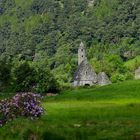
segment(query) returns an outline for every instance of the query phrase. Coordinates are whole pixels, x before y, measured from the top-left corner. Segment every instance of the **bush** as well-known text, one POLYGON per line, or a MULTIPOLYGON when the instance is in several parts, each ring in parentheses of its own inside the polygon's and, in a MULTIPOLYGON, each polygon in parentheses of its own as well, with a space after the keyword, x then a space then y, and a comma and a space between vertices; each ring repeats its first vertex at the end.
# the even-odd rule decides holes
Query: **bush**
POLYGON ((112 75, 111 80, 113 83, 122 82, 120 81, 125 81, 126 79, 125 75, 118 73, 114 73, 116 74, 112 75))
POLYGON ((126 80, 130 80, 134 79, 134 74, 130 72, 126 72, 128 73, 125 73, 126 80))
POLYGON ((107 74, 112 75, 110 74, 114 72, 125 73, 126 69, 124 66, 123 61, 120 56, 112 54, 113 55, 110 55, 106 56, 105 61, 105 63, 103 65, 104 68, 107 73, 107 74))
POLYGON ((36 90, 35 88, 36 92, 42 93, 51 92, 56 92, 59 90, 58 86, 59 88, 58 84, 53 76, 50 72, 50 71, 46 69, 47 70, 39 69, 38 70, 37 75, 37 79, 36 90))
POLYGON ((128 72, 122 73, 117 72, 112 74, 111 79, 112 82, 115 83, 127 80, 130 80, 134 78, 134 76, 131 72, 127 71, 128 72))
POLYGON ((41 107, 40 106, 40 102, 41 96, 37 94, 29 93, 19 93, 17 94, 13 97, 13 98, 0 101, 0 124, 1 126, 6 123, 6 122, 14 119, 21 116, 33 118, 39 117, 41 116, 43 112, 43 108, 41 107))
POLYGON ((0 63, 0 90, 4 90, 2 89, 8 86, 10 86, 11 80, 12 79, 11 76, 11 65, 7 62, 5 61, 7 60, 1 60, 0 63))
POLYGON ((15 78, 14 85, 13 85, 15 90, 18 91, 31 91, 36 82, 36 74, 37 74, 34 68, 30 66, 28 62, 25 62, 21 64, 14 70, 14 76, 15 78))
POLYGON ((34 91, 40 93, 53 92, 57 92, 59 87, 57 82, 56 81, 56 80, 48 68, 45 67, 47 67, 45 63, 44 65, 39 63, 38 65, 36 64, 35 66, 35 62, 30 65, 28 64, 30 63, 26 62, 27 61, 23 62, 18 66, 14 68, 13 73, 14 80, 13 84, 13 88, 14 90, 19 92, 32 91, 32 92, 34 91))

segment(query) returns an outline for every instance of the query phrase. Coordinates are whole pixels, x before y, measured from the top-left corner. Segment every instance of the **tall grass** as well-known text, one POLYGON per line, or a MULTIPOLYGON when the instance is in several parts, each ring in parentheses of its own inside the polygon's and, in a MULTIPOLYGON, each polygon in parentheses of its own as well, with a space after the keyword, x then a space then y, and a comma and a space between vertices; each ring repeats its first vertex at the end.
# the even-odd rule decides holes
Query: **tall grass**
POLYGON ((139 140, 140 136, 140 80, 136 81, 128 81, 123 83, 110 85, 108 86, 92 88, 78 88, 74 90, 62 92, 58 97, 52 97, 44 99, 43 105, 46 110, 45 114, 41 118, 37 120, 29 121, 28 119, 20 118, 14 121, 7 124, 4 127, 0 128, 0 139, 14 140, 25 139, 50 140, 72 140, 70 139, 77 140, 132 140, 137 139, 139 140))

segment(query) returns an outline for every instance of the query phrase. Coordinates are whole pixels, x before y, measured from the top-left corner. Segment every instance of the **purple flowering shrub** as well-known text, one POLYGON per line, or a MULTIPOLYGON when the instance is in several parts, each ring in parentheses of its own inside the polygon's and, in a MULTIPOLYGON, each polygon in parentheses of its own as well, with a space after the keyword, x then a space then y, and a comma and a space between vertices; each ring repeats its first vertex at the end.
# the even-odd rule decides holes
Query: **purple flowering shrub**
POLYGON ((13 98, 9 99, 7 99, 0 101, 0 126, 1 126, 6 123, 6 122, 14 119, 20 116, 29 117, 33 119, 39 117, 43 114, 43 109, 40 105, 41 96, 39 94, 27 93, 20 93, 16 94, 13 98))

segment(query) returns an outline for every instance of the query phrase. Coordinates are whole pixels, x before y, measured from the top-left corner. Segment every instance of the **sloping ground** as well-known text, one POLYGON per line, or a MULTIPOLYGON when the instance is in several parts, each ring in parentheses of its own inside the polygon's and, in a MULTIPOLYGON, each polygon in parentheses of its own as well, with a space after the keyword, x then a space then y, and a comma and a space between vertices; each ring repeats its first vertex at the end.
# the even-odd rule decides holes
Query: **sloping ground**
POLYGON ((29 139, 44 140, 64 140, 62 139, 71 140, 135 140, 133 139, 140 140, 140 81, 128 81, 124 83, 115 84, 108 86, 92 88, 82 89, 77 89, 70 91, 64 92, 59 96, 46 99, 43 103, 43 105, 46 110, 45 114, 40 119, 32 121, 25 119, 20 118, 14 121, 15 122, 10 122, 0 129, 0 139, 9 140, 29 139))

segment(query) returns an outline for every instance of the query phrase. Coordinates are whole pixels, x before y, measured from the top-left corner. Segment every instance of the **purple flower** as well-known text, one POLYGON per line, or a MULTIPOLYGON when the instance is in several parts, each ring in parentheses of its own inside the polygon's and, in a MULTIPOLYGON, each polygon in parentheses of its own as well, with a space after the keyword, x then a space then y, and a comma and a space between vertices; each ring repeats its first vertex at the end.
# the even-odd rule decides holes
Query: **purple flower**
POLYGON ((6 100, 8 99, 2 100, 0 102, 0 126, 1 126, 9 121, 21 116, 29 117, 33 119, 37 117, 40 117, 43 113, 43 109, 40 105, 40 101, 42 98, 40 95, 32 93, 20 93, 16 94, 13 98, 6 100))

